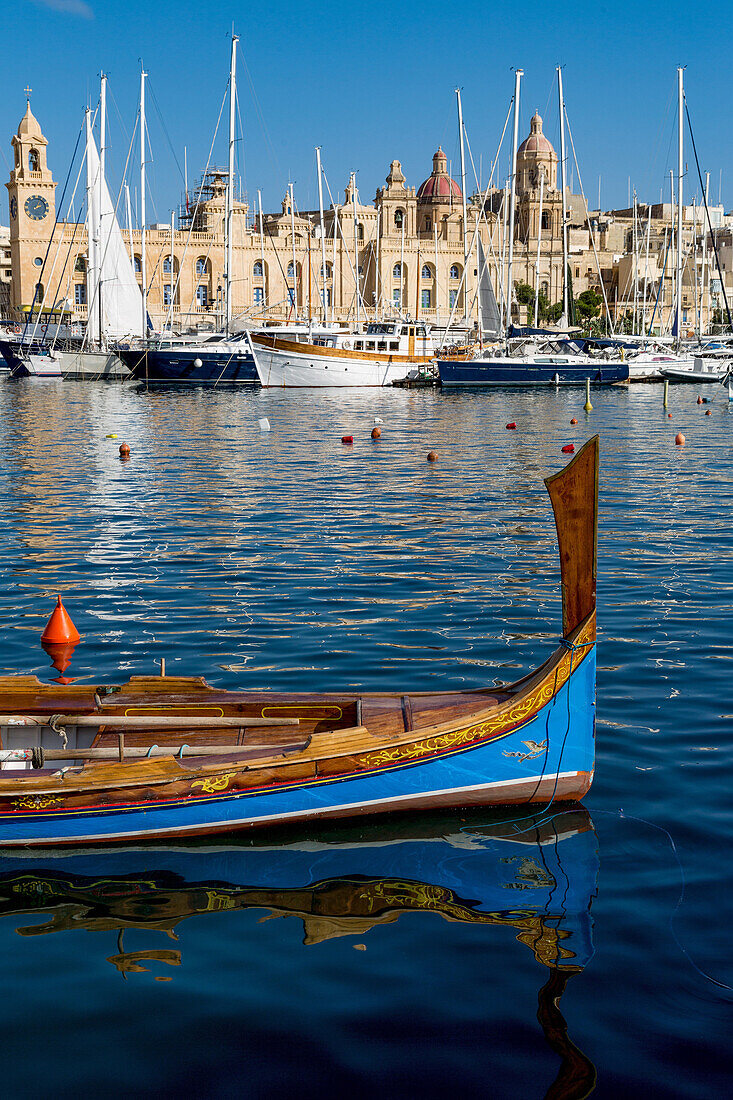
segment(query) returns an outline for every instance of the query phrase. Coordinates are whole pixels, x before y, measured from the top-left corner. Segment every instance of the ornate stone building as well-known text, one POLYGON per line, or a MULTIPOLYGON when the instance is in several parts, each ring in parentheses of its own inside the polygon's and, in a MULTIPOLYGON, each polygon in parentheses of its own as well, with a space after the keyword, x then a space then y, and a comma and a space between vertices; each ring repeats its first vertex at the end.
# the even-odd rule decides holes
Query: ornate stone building
MULTIPOLYGON (((325 209, 322 228, 318 211, 292 211, 288 192, 278 212, 255 216, 246 202, 234 202, 232 310, 238 326, 280 318, 323 314, 323 304, 330 319, 342 320, 399 314, 445 325, 451 315, 470 326, 478 322, 475 236, 480 234, 500 308, 508 293, 505 231, 508 187, 467 198, 468 269, 464 275, 463 197, 459 185, 450 177, 444 151, 436 150, 431 173, 418 188, 409 185, 398 160, 394 160, 372 203, 361 203, 353 175, 345 189, 344 200, 325 209), (325 240, 326 263, 323 269, 321 233, 325 240)), ((56 184, 47 161, 48 144, 29 104, 12 141, 13 165, 8 183, 10 270, 9 320, 20 320, 42 304, 44 312, 83 323, 87 308, 85 224, 56 218, 56 184)), ((157 329, 171 322, 177 328, 220 325, 225 311, 225 170, 211 170, 180 210, 177 230, 160 224, 145 228, 148 312, 157 329)), ((649 238, 655 245, 641 278, 649 310, 639 305, 639 248, 632 250, 633 211, 587 213, 583 200, 567 191, 569 262, 574 296, 591 287, 604 291, 613 314, 629 312, 629 293, 636 293, 638 315, 648 318, 653 300, 663 327, 668 325, 674 297, 670 281, 677 261, 670 255, 664 208, 653 208, 649 238)), ((558 182, 558 156, 543 132, 542 120, 536 112, 517 156, 515 240, 512 284, 535 284, 537 270, 541 290, 551 304, 563 298, 562 197, 558 182)), ((688 324, 700 313, 704 234, 693 226, 686 226, 682 246, 687 249, 683 298, 688 324)), ((125 227, 123 231, 138 279, 142 280, 141 232, 125 227)), ((527 308, 518 306, 513 290, 512 318, 526 321, 527 308)), ((702 312, 707 320, 711 279, 702 312)))

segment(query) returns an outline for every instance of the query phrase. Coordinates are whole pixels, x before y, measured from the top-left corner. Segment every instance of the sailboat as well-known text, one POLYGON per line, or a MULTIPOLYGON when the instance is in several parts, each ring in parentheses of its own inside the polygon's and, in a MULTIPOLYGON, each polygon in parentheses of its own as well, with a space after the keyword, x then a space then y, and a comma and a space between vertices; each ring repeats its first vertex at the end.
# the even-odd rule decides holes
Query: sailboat
MULTIPOLYGON (((506 341, 505 347, 497 352, 492 349, 472 357, 438 357, 438 367, 442 387, 469 387, 585 384, 587 380, 594 384, 607 384, 628 380, 628 364, 621 359, 610 359, 579 352, 574 342, 563 340, 561 330, 547 339, 538 347, 535 339, 515 345, 510 344, 513 257, 520 87, 522 69, 515 70, 514 123, 508 238, 506 341)), ((558 67, 558 87, 560 114, 563 221, 563 272, 568 271, 568 250, 566 204, 564 107, 561 71, 558 67)), ((569 307, 567 274, 563 280, 563 314, 558 328, 566 330, 569 307)))
POLYGON ((88 251, 87 270, 87 299, 89 303, 85 344, 78 350, 57 352, 63 377, 76 379, 114 377, 128 377, 128 371, 116 353, 108 349, 110 343, 122 337, 140 335, 142 328, 142 298, 129 255, 124 243, 92 131, 91 113, 87 110, 86 117, 87 218, 88 251))

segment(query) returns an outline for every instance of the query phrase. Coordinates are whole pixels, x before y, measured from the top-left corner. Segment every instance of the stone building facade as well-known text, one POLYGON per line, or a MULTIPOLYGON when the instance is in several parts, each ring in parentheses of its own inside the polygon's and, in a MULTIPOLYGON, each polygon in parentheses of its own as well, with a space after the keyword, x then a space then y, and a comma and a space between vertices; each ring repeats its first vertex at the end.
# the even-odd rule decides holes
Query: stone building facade
MULTIPOLYGON (((434 153, 432 172, 419 187, 409 186, 398 160, 392 161, 385 182, 371 203, 361 203, 353 175, 345 189, 343 202, 330 204, 321 223, 319 211, 292 211, 289 192, 278 211, 260 217, 244 202, 233 203, 232 311, 236 327, 299 316, 322 316, 341 321, 400 314, 444 325, 450 317, 471 327, 478 322, 476 236, 480 234, 500 308, 509 294, 506 239, 508 186, 466 198, 468 269, 464 275, 463 197, 457 182, 450 177, 444 151, 434 153), (325 240, 325 271, 322 262, 322 233, 325 240)), ((12 140, 13 164, 8 184, 9 206, 10 293, 5 318, 18 321, 37 309, 83 323, 87 315, 85 224, 57 219, 56 184, 47 160, 48 143, 29 105, 12 140)), ((677 265, 665 207, 651 207, 649 259, 638 243, 642 225, 649 221, 649 207, 637 210, 634 238, 634 211, 588 212, 581 197, 567 193, 569 260, 574 296, 592 287, 603 293, 615 318, 634 310, 634 291, 638 317, 650 321, 652 302, 657 301, 656 320, 668 328, 674 305, 672 281, 677 265)), ((156 328, 218 327, 224 317, 226 171, 213 169, 187 199, 172 235, 170 224, 146 227, 145 239, 149 313, 156 328)), ((538 283, 550 304, 563 299, 562 196, 558 181, 558 158, 536 113, 517 155, 515 242, 511 285, 538 283)), ((706 243, 701 227, 686 221, 682 241, 686 253, 682 303, 687 326, 701 313, 705 328, 715 289, 712 279, 702 280, 706 243)), ((123 230, 138 277, 142 281, 141 232, 123 230)), ((526 322, 528 307, 519 305, 512 289, 512 320, 526 322)))

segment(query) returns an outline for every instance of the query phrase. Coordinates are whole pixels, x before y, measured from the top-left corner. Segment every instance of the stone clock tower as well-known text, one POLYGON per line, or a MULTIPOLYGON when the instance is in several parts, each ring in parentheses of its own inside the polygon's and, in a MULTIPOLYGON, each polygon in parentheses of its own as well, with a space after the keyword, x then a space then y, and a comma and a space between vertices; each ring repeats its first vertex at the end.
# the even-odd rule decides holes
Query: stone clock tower
MULTIPOLYGON (((46 158, 47 142, 28 102, 27 110, 12 141, 14 153, 14 164, 7 187, 9 192, 10 236, 12 275, 11 306, 18 316, 33 303, 36 286, 42 287, 42 271, 48 245, 53 233, 55 221, 55 183, 48 168, 46 158)), ((36 300, 36 308, 42 295, 40 288, 36 300)), ((47 261, 46 270, 51 267, 47 261)))

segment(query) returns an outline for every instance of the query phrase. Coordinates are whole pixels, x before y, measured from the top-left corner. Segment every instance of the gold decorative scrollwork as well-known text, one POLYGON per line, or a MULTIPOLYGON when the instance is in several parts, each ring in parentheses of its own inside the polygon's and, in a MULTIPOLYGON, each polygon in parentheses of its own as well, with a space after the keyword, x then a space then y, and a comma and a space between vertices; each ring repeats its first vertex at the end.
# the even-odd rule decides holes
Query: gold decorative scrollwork
POLYGON ((30 809, 34 810, 47 808, 60 803, 64 800, 60 797, 48 795, 30 795, 14 799, 12 805, 14 809, 30 809))
POLYGON ((205 793, 216 793, 227 789, 232 779, 236 774, 236 772, 229 772, 218 776, 212 776, 202 780, 196 780, 191 783, 192 787, 200 786, 205 793))

